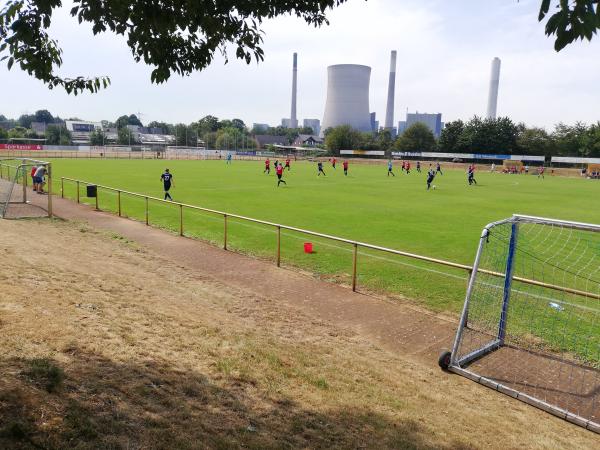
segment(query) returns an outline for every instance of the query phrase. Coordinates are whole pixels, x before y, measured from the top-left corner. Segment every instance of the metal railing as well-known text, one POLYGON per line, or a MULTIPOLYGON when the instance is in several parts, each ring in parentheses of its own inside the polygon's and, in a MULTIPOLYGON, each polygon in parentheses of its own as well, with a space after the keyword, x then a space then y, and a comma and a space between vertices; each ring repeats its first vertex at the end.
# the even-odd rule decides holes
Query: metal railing
MULTIPOLYGON (((165 200, 160 198, 128 191, 85 181, 61 176, 61 197, 64 198, 64 181, 76 183, 76 201, 80 204, 80 185, 93 185, 97 187, 95 202, 95 208, 99 211, 99 189, 103 189, 117 193, 117 213, 121 218, 122 214, 121 194, 144 199, 145 207, 144 216, 146 225, 149 225, 149 200, 171 205, 179 208, 179 235, 184 236, 184 217, 183 212, 184 208, 209 213, 223 217, 223 249, 228 250, 228 218, 232 218, 272 227, 276 230, 277 237, 276 254, 276 266, 281 267, 281 230, 285 230, 295 232, 309 236, 317 237, 352 245, 352 271, 351 280, 352 290, 356 292, 357 284, 357 275, 358 253, 359 248, 369 249, 464 271, 471 277, 473 270, 472 266, 398 250, 340 237, 239 215, 183 203, 165 200)), ((591 293, 567 287, 560 286, 526 278, 514 276, 513 280, 523 283, 596 299, 600 299, 600 294, 591 293)), ((479 268, 477 272, 503 278, 506 274, 479 268)))

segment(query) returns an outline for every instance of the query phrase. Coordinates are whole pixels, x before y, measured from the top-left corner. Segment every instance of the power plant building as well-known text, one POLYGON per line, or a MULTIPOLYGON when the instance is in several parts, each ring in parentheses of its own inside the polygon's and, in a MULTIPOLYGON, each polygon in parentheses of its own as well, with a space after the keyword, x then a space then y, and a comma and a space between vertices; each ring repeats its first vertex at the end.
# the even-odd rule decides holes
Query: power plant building
POLYGON ((321 126, 320 121, 319 119, 304 119, 303 122, 303 127, 308 127, 312 128, 314 136, 315 135, 320 135, 321 126))
POLYGON ((328 72, 327 95, 323 120, 321 128, 321 135, 329 128, 347 124, 360 131, 371 132, 372 128, 369 104, 369 88, 371 68, 363 65, 345 64, 328 66, 328 72))
MULTIPOLYGON (((406 129, 417 123, 422 123, 426 125, 432 132, 436 138, 440 137, 442 129, 442 114, 440 113, 433 114, 421 113, 407 113, 405 127, 406 129)), ((400 131, 400 126, 403 122, 399 122, 399 129, 400 131)))

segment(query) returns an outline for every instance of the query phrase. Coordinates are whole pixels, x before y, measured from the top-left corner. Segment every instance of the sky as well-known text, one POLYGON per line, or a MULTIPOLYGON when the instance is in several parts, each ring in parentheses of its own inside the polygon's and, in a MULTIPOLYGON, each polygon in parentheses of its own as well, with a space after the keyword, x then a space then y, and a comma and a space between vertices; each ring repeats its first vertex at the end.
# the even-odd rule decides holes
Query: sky
POLYGON ((322 118, 326 98, 327 66, 334 64, 363 64, 371 67, 370 107, 382 124, 385 116, 390 50, 398 51, 394 123, 404 119, 406 112, 441 112, 445 122, 485 115, 491 62, 495 56, 502 60, 497 114, 530 125, 551 129, 556 123, 593 122, 600 120, 600 36, 591 42, 576 42, 559 53, 553 50, 553 40, 544 35, 544 25, 536 21, 541 0, 367 0, 351 0, 327 14, 331 25, 316 29, 298 18, 286 16, 263 22, 265 61, 246 65, 231 52, 228 64, 218 55, 209 68, 186 77, 174 75, 164 84, 156 85, 150 82, 151 67, 135 62, 123 37, 107 34, 94 37, 89 25, 80 25, 68 15, 69 4, 55 13, 51 33, 63 49, 63 64, 58 71, 63 77, 110 75, 112 85, 96 94, 69 95, 59 89, 50 90, 41 82, 32 78, 15 65, 10 72, 0 64, 0 113, 12 118, 44 108, 61 117, 78 117, 85 120, 115 120, 120 115, 141 113, 142 122, 158 121, 190 123, 210 114, 223 119, 241 118, 249 127, 254 123, 280 124, 281 118, 290 116, 292 61, 292 52, 298 52, 298 118, 322 118))

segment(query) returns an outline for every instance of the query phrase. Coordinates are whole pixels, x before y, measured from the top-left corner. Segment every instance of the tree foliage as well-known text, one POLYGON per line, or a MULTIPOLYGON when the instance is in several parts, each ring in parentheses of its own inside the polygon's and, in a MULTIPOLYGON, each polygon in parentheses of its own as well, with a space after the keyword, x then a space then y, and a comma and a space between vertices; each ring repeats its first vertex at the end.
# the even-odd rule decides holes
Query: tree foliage
POLYGON ((51 145, 72 145, 72 137, 70 132, 64 128, 58 125, 50 125, 46 127, 45 134, 46 144, 51 145))
MULTIPOLYGON (((91 24, 94 35, 106 32, 124 36, 136 62, 143 61, 154 68, 151 73, 151 82, 161 83, 169 79, 172 73, 187 75, 196 70, 203 70, 211 64, 216 53, 220 53, 228 61, 227 48, 233 45, 236 57, 248 63, 262 61, 265 55, 261 47, 264 34, 262 27, 263 20, 289 14, 295 15, 316 26, 328 23, 325 12, 347 0, 308 0, 300 2, 281 0, 199 0, 192 1, 166 0, 151 3, 146 0, 112 0, 96 1, 74 0, 70 13, 75 20, 91 24)), ((9 70, 15 62, 26 72, 45 83, 50 88, 61 86, 69 93, 77 94, 84 91, 96 92, 111 83, 107 76, 67 78, 56 73, 62 62, 62 50, 49 33, 53 14, 61 5, 61 0, 7 0, 0 12, 0 56, 6 60, 9 70)))
POLYGON ((348 150, 357 149, 361 148, 363 141, 363 137, 360 131, 353 128, 349 125, 342 125, 337 127, 329 128, 325 133, 325 147, 331 152, 337 155, 339 155, 341 149, 348 150))
POLYGON ((106 137, 104 131, 100 129, 95 129, 90 135, 90 144, 94 146, 104 146, 106 137))
POLYGON ((548 17, 545 28, 546 35, 555 37, 554 47, 557 52, 577 40, 587 39, 590 42, 600 28, 600 0, 542 0, 538 19, 541 21, 548 17), (549 15, 551 8, 556 12, 549 15))
POLYGON ((411 152, 423 151, 428 152, 435 150, 436 146, 436 141, 433 133, 424 123, 417 122, 406 129, 402 135, 396 140, 395 147, 398 151, 411 152))

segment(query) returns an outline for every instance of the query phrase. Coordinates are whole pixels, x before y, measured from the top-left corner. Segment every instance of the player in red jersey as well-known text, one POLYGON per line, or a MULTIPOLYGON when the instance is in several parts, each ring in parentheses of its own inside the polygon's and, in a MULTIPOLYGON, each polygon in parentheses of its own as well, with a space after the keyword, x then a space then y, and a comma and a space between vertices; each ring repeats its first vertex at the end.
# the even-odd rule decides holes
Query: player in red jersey
POLYGON ((407 161, 405 167, 406 173, 409 174, 410 172, 410 166, 411 166, 409 161, 407 161))
POLYGON ((270 161, 268 157, 265 161, 265 169, 263 173, 271 174, 270 173, 270 161))
POLYGON ((343 164, 344 175, 347 176, 348 172, 348 166, 349 164, 347 160, 345 160, 344 159, 343 164))
POLYGON ((280 183, 287 184, 282 178, 283 174, 284 168, 281 163, 279 163, 276 168, 276 173, 278 180, 277 186, 279 187, 280 183))
POLYGON ((288 157, 285 162, 285 166, 284 169, 287 168, 289 172, 291 169, 290 164, 290 160, 288 157))
POLYGON ((334 156, 331 161, 333 169, 336 169, 336 163, 337 161, 335 157, 334 156))

